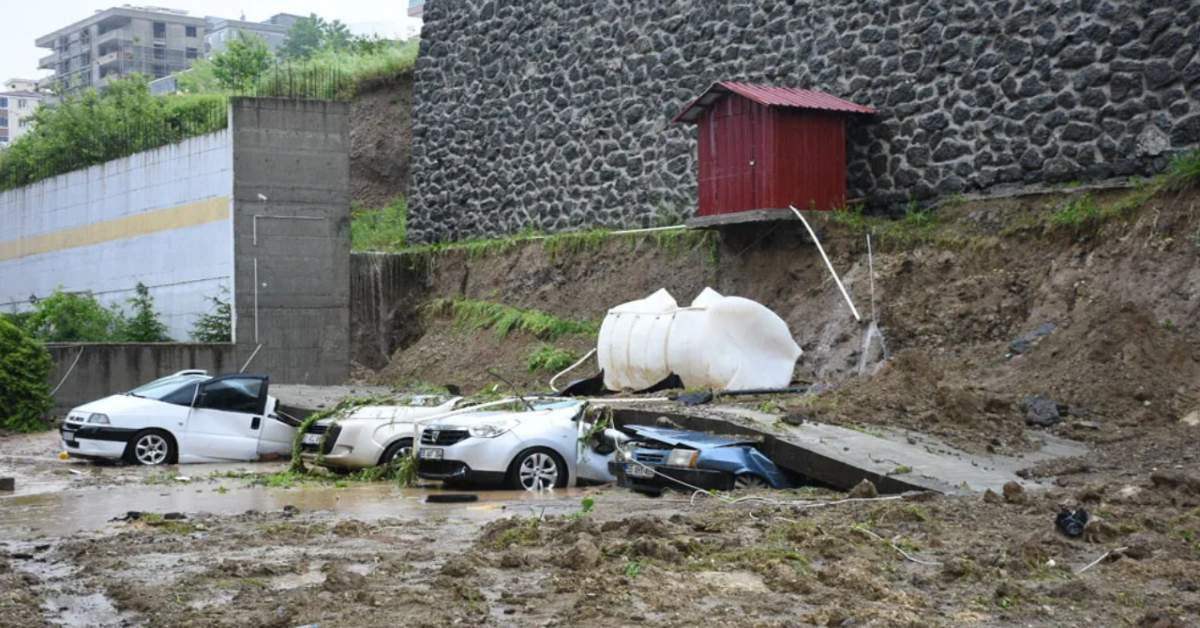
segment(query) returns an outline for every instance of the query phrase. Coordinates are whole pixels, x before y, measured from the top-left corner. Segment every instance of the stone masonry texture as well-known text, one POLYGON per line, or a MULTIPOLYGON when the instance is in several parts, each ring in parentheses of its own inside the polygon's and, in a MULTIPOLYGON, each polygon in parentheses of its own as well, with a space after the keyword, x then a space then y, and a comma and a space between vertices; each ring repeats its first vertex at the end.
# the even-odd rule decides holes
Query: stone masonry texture
POLYGON ((877 108, 880 115, 852 124, 848 137, 848 197, 863 197, 872 211, 884 211, 945 196, 1043 184, 1150 175, 1162 171, 1174 154, 1200 145, 1200 3, 1193 0, 1073 0, 1033 2, 994 0, 731 0, 428 0, 416 76, 409 230, 413 241, 439 241, 533 229, 547 231, 668 224, 695 211, 697 174, 695 127, 669 122, 682 107, 715 81, 728 79, 816 89, 877 108))

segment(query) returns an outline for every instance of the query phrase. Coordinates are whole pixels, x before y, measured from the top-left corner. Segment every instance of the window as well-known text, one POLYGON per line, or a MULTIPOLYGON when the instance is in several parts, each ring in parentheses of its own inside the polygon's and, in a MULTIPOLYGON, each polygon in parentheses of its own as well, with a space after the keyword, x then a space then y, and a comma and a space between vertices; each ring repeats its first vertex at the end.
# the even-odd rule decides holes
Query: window
POLYGON ((8 107, 8 99, 5 97, 0 97, 0 109, 7 109, 8 107))
POLYGON ((194 26, 185 26, 185 37, 193 38, 197 36, 197 28, 194 26))
POLYGON ((166 24, 161 22, 154 22, 153 25, 153 37, 157 39, 166 39, 166 24))
POLYGON ((196 407, 226 411, 256 414, 261 413, 265 402, 262 396, 264 380, 256 378, 231 378, 207 383, 200 388, 200 395, 197 399, 196 407))
POLYGON ((24 99, 18 99, 18 109, 24 109, 27 107, 27 103, 28 101, 24 99))
POLYGON ((177 405, 190 406, 195 398, 196 389, 198 385, 197 381, 185 385, 170 393, 162 397, 161 401, 177 405))
POLYGON ((165 46, 160 44, 156 44, 153 48, 153 59, 165 59, 166 50, 165 46))
POLYGON ((186 49, 186 59, 198 59, 198 49, 190 47, 186 49))
POLYGON ((165 65, 157 64, 153 66, 153 73, 155 78, 161 78, 168 75, 165 65))
POLYGON ((0 115, 0 128, 8 128, 8 120, 7 115, 0 115))

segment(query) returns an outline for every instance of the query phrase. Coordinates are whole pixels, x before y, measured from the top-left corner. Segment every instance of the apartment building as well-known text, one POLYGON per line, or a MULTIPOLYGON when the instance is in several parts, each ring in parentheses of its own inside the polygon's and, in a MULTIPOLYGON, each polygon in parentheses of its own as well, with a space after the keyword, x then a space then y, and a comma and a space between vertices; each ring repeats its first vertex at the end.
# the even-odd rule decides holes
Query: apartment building
POLYGON ((102 88, 113 78, 139 72, 154 79, 188 68, 194 60, 202 56, 208 27, 206 19, 189 15, 184 11, 155 7, 125 6, 98 11, 91 16, 35 40, 36 46, 53 50, 50 54, 39 60, 39 68, 54 70, 54 75, 43 80, 41 84, 68 93, 91 87, 102 88))
POLYGON ((264 40, 269 49, 273 52, 282 46, 290 29, 302 16, 284 13, 273 16, 262 22, 257 22, 209 17, 205 49, 206 55, 219 53, 227 47, 229 42, 241 33, 256 36, 264 40))
POLYGON ((46 94, 37 92, 37 82, 32 80, 14 78, 4 82, 4 90, 0 92, 0 148, 5 147, 25 133, 29 128, 32 121, 31 117, 46 94))

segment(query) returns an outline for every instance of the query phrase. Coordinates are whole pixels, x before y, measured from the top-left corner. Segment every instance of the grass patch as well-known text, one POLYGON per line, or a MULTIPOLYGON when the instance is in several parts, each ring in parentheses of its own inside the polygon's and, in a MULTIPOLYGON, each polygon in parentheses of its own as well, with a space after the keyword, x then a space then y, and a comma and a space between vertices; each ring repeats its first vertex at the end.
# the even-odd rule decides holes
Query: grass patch
POLYGON ((452 298, 438 298, 422 307, 427 315, 448 315, 452 317, 455 325, 461 329, 480 330, 492 330, 498 338, 505 338, 514 332, 523 332, 543 340, 552 341, 567 335, 580 335, 595 336, 599 330, 599 323, 592 321, 579 321, 560 318, 537 309, 522 309, 498 303, 470 299, 452 298))
POLYGON ((1200 183, 1200 149, 1177 155, 1170 163, 1162 185, 1167 189, 1174 191, 1182 191, 1193 187, 1200 183))
POLYGON ((578 354, 573 351, 548 345, 542 345, 530 353, 527 360, 527 367, 530 372, 541 372, 557 373, 567 368, 579 358, 578 354))
POLYGON ((719 260, 719 237, 714 231, 702 230, 680 229, 666 231, 635 233, 619 233, 606 229, 592 229, 582 231, 548 234, 526 231, 511 235, 488 238, 471 239, 454 242, 443 242, 387 249, 386 252, 431 259, 439 255, 456 252, 464 252, 471 259, 502 254, 526 243, 540 242, 545 252, 554 260, 589 251, 599 250, 611 241, 623 241, 628 243, 630 250, 635 250, 641 246, 648 244, 676 256, 704 248, 708 249, 707 262, 715 266, 719 260))
POLYGON ((406 199, 402 196, 397 196, 385 207, 366 211, 360 207, 351 206, 351 234, 352 250, 356 252, 387 250, 404 246, 407 239, 407 208, 406 199))
POLYGON ((500 533, 491 543, 492 549, 503 550, 516 545, 528 545, 536 543, 541 540, 540 520, 536 518, 528 518, 500 533))

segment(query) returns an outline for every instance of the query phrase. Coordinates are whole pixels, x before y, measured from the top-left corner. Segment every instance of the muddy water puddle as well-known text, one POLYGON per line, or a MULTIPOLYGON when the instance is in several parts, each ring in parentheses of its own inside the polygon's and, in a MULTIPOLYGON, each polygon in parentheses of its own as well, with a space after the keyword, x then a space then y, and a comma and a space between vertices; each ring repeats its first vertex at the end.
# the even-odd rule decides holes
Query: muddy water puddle
POLYGON ((389 483, 370 483, 339 488, 332 486, 306 486, 290 488, 245 487, 235 481, 226 483, 182 483, 164 486, 136 484, 77 489, 0 498, 0 536, 7 538, 53 537, 108 528, 111 521, 129 512, 238 514, 248 511, 273 511, 289 506, 302 511, 327 511, 366 520, 388 517, 414 517, 436 516, 460 518, 482 522, 511 514, 555 514, 577 508, 582 493, 574 489, 563 489, 536 494, 517 491, 466 491, 478 498, 474 503, 425 503, 429 495, 448 492, 435 488, 399 488, 389 483))

